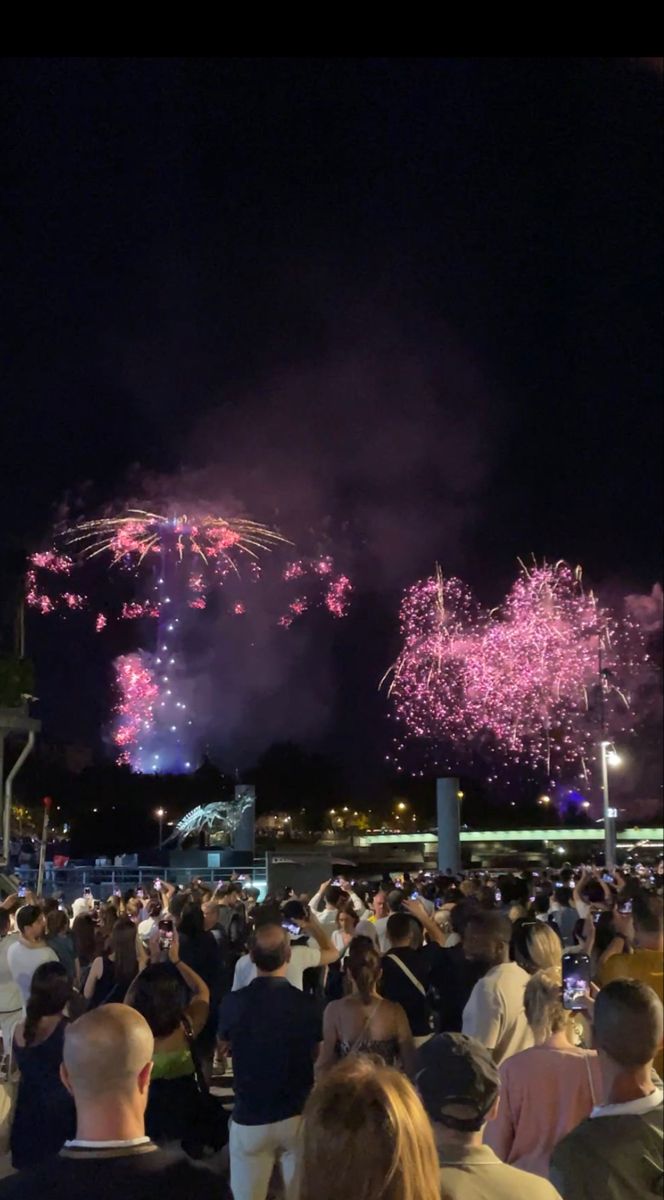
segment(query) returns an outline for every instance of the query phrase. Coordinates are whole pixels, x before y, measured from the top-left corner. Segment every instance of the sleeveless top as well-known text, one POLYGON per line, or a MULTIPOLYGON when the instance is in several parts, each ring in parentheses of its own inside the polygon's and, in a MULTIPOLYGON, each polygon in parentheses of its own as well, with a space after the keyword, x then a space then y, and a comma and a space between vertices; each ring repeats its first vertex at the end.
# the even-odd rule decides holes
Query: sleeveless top
POLYGON ((378 1056, 389 1066, 400 1066, 399 1039, 395 1036, 385 1039, 371 1039, 368 1034, 372 1019, 381 1004, 380 999, 374 1006, 365 1020, 361 1033, 353 1042, 343 1039, 337 1039, 335 1050, 338 1059, 342 1059, 353 1053, 378 1056))
POLYGON ((67 1022, 63 1019, 47 1039, 37 1044, 22 1047, 15 1043, 13 1048, 14 1060, 20 1071, 20 1078, 14 1119, 11 1131, 12 1165, 19 1170, 34 1166, 59 1151, 66 1140, 75 1136, 76 1120, 73 1099, 60 1080, 59 1070, 62 1059, 65 1029, 67 1022))

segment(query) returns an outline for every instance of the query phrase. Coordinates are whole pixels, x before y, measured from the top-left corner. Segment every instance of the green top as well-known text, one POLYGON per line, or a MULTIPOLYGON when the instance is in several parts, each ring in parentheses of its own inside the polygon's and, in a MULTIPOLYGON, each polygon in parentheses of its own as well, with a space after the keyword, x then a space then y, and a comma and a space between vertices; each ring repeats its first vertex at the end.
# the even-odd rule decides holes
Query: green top
POLYGON ((152 1079, 173 1079, 194 1074, 194 1065, 188 1047, 183 1047, 175 1050, 165 1051, 155 1051, 153 1055, 153 1064, 152 1079))
POLYGON ((550 1178, 565 1200, 623 1200, 648 1200, 661 1196, 664 1178, 662 1102, 644 1113, 600 1116, 586 1119, 561 1141, 554 1150, 550 1165, 550 1178))

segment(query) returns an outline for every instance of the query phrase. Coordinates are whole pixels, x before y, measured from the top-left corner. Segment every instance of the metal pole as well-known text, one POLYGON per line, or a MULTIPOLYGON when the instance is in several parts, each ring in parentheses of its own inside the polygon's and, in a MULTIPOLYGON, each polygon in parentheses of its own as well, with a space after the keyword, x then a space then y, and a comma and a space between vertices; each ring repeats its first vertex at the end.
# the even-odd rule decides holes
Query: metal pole
POLYGON ((159 819, 159 849, 161 852, 163 841, 163 813, 161 809, 158 815, 159 819))
POLYGON ((39 862, 37 882, 37 897, 42 894, 44 872, 47 840, 47 835, 49 824, 49 805, 45 804, 42 837, 40 848, 39 862))
POLYGON ((32 729, 28 734, 28 739, 21 753, 10 771, 5 784, 4 801, 5 805, 3 817, 3 857, 5 862, 9 863, 9 850, 12 796, 14 779, 32 750, 35 742, 35 734, 32 729))
POLYGON ((605 862, 607 871, 614 871, 616 863, 616 840, 614 811, 610 806, 607 753, 608 743, 603 739, 600 744, 602 790, 603 800, 605 862))

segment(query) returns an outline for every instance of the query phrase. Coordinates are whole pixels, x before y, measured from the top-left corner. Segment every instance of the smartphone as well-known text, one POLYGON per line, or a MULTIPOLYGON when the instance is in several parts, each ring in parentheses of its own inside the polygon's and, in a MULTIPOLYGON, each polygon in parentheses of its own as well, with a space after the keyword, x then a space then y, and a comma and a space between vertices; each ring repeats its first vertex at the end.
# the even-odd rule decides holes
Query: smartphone
POLYGON ((613 876, 605 872, 602 877, 603 881, 607 883, 614 883, 613 876))
POLYGON ((617 908, 618 914, 630 914, 632 911, 632 900, 630 899, 618 904, 617 908))
POLYGON ((173 921, 171 917, 162 917, 158 923, 160 948, 164 950, 169 948, 173 940, 174 932, 173 921))
POLYGON ((83 891, 83 895, 84 897, 88 897, 92 896, 92 891, 90 887, 84 887, 83 891))
POLYGON ((160 878, 155 878, 154 882, 154 886, 153 884, 155 890, 160 891, 162 887, 162 883, 160 878))
POLYGON ((95 911, 99 911, 101 907, 101 900, 99 899, 95 899, 93 903, 95 911))
POLYGON ((562 991, 563 1007, 567 1010, 582 1010, 585 1006, 586 997, 589 992, 591 975, 591 965, 589 956, 585 954, 573 954, 569 953, 562 956, 562 974, 563 978, 562 991))
POLYGON ((495 898, 496 902, 501 903, 502 901, 502 895, 501 891, 497 889, 495 892, 495 898))
POLYGON ((115 888, 114 889, 114 896, 119 897, 121 897, 121 889, 117 887, 115 888))
POLYGON ((413 900, 417 900, 421 897, 420 896, 419 892, 415 891, 410 894, 410 899, 413 900))
POLYGON ((286 921, 282 922, 282 926, 291 936, 296 937, 301 936, 302 931, 300 927, 293 923, 286 921))
POLYGON ((26 892, 26 887, 27 886, 23 885, 18 888, 17 894, 19 898, 25 898, 26 892))
POLYGON ((440 909, 442 908, 444 904, 444 900, 442 898, 438 897, 435 900, 435 905, 436 909, 440 909))
POLYGON ((592 917, 594 924, 598 924, 600 918, 602 914, 602 910, 597 910, 592 913, 592 917))

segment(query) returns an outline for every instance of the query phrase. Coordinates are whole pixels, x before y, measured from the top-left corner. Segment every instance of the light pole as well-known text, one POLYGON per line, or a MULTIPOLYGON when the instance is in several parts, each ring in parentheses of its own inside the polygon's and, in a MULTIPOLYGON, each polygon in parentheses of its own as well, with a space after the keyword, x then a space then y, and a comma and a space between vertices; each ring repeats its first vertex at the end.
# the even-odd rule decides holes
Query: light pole
POLYGON ((612 744, 603 739, 600 743, 601 773, 601 780, 603 803, 604 831, 605 865, 607 871, 614 871, 616 864, 616 825, 617 809, 610 807, 609 796, 608 766, 619 766, 621 761, 612 744))
POLYGON ((165 811, 163 808, 159 808, 156 812, 159 824, 159 841, 158 845, 160 850, 162 849, 163 839, 163 819, 165 815, 165 811))

